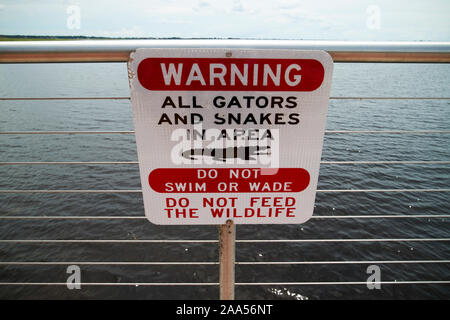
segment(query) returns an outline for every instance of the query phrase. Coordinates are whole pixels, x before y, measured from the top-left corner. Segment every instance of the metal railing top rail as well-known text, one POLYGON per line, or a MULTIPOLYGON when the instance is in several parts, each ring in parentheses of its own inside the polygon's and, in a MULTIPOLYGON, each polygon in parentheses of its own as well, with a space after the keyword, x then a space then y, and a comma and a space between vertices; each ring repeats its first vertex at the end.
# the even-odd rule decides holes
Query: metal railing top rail
POLYGON ((10 41, 0 42, 0 63, 54 62, 127 62, 130 52, 138 48, 188 48, 275 49, 325 50, 330 54, 335 62, 385 62, 450 63, 450 42, 374 42, 340 41, 292 40, 275 40, 215 39, 154 39, 152 40, 88 40, 66 41, 10 41))

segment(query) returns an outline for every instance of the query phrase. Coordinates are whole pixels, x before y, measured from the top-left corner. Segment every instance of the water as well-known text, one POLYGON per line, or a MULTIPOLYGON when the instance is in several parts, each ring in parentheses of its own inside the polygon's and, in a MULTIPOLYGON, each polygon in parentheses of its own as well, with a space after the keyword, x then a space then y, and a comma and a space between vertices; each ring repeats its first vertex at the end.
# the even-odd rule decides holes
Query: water
MULTIPOLYGON (((125 64, 58 64, 0 65, 0 97, 92 96, 129 96, 125 64)), ((106 101, 0 101, 0 131, 69 130, 133 130, 130 101, 125 100, 106 101)), ((218 261, 217 244, 39 243, 0 243, 0 261, 218 261)), ((425 260, 450 260, 449 242, 357 242, 353 243, 237 243, 236 261, 425 260)), ((213 226, 156 226, 143 219, 88 220, 2 219, 0 223, 0 239, 217 239, 217 228, 213 226)), ((450 92, 450 66, 437 64, 336 64, 331 96, 417 96, 448 97, 450 92)), ((314 219, 302 225, 237 226, 237 239, 422 238, 449 238, 449 218, 347 219, 314 219)), ((331 100, 327 123, 327 130, 448 130, 450 126, 450 101, 444 100, 331 100)), ((110 135, 0 135, 0 161, 137 161, 134 134, 110 135)), ((87 165, 55 166, 0 166, 0 189, 140 189, 138 165, 87 165)), ((449 134, 368 135, 358 134, 328 134, 325 139, 322 161, 379 160, 450 160, 449 134)), ((143 204, 140 194, 0 194, 0 216, 144 216, 143 204)), ((426 165, 411 164, 407 165, 321 165, 319 189, 450 188, 450 166, 442 164, 426 165)), ((438 214, 450 214, 449 193, 318 193, 314 216, 438 214)), ((237 286, 237 299, 267 299, 450 298, 450 285, 402 285, 382 285, 382 290, 368 290, 365 285, 289 286, 237 286)), ((81 290, 69 290, 64 286, 0 286, 0 299, 30 298, 195 299, 217 299, 217 286, 163 287, 140 286, 122 287, 83 286, 81 290)), ((218 282, 218 265, 135 266, 81 265, 83 282, 218 282)), ((368 264, 320 265, 237 265, 236 282, 366 281, 368 264)), ((450 264, 380 264, 382 281, 435 280, 450 280, 450 264)), ((0 265, 0 282, 66 282, 66 266, 0 265)))

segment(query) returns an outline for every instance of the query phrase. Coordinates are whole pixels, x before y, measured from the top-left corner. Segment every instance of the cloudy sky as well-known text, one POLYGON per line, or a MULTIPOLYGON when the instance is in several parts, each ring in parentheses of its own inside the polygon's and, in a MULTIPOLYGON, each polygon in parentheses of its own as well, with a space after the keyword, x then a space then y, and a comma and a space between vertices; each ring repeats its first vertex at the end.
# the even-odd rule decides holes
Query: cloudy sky
POLYGON ((293 0, 194 0, 189 1, 169 0, 142 1, 134 0, 121 1, 111 0, 0 0, 0 34, 53 35, 78 35, 132 37, 217 37, 283 39, 367 40, 419 40, 450 41, 450 0, 329 0, 299 1, 293 0))

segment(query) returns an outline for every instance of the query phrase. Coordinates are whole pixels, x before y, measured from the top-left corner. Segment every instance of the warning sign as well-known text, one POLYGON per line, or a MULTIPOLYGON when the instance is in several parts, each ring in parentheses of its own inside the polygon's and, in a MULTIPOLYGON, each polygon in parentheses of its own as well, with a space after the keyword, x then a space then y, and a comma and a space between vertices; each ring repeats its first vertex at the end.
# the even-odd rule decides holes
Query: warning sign
POLYGON ((158 224, 223 224, 230 219, 237 224, 301 224, 312 216, 316 192, 331 83, 333 65, 331 57, 324 51, 212 49, 139 49, 131 54, 128 66, 139 164, 146 216, 152 222, 158 224))

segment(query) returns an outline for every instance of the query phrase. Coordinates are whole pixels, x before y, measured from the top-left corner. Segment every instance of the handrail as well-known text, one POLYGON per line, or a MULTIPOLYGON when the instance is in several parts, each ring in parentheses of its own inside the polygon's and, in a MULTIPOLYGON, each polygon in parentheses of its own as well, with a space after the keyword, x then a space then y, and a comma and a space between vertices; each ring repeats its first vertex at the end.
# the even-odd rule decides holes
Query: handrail
POLYGON ((25 63, 48 62, 127 62, 130 53, 138 48, 201 48, 284 49, 325 50, 330 54, 335 62, 393 62, 416 63, 450 63, 450 42, 378 42, 334 41, 290 40, 259 40, 225 39, 221 40, 213 39, 154 39, 152 40, 87 40, 65 41, 10 41, 0 42, 0 63, 25 63))

